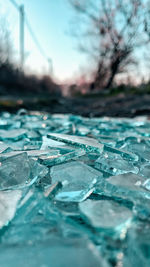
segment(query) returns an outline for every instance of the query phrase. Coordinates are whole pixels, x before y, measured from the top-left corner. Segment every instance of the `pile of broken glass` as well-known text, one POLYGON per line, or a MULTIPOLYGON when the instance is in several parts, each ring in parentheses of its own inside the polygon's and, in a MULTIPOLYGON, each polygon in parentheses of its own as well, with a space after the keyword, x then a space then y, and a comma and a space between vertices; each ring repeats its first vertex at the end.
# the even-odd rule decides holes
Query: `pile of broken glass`
POLYGON ((21 109, 16 115, 5 112, 1 113, 0 118, 0 267, 7 267, 50 267, 107 267, 111 266, 122 267, 150 267, 150 122, 147 117, 137 117, 133 119, 122 118, 118 119, 105 117, 101 118, 84 118, 80 116, 55 114, 53 115, 34 112, 29 113, 21 109))

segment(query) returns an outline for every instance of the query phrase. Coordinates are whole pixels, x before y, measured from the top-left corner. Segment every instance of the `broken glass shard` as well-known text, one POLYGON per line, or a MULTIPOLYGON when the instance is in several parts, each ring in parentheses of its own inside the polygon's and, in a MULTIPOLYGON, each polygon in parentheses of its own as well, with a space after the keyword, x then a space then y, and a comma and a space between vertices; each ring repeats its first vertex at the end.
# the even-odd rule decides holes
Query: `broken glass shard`
POLYGON ((116 202, 111 200, 103 200, 95 201, 89 199, 79 204, 79 208, 80 208, 82 214, 87 218, 87 222, 95 228, 101 230, 105 230, 104 231, 109 233, 114 232, 114 233, 119 232, 120 239, 125 237, 125 233, 127 229, 131 224, 132 218, 132 213, 128 208, 123 206, 116 202))
POLYGON ((140 169, 139 174, 147 178, 149 178, 150 176, 150 164, 148 163, 144 164, 142 164, 140 169))
POLYGON ((145 198, 150 198, 150 192, 143 187, 145 187, 144 184, 146 180, 142 177, 138 175, 131 173, 127 173, 125 174, 118 175, 116 176, 112 176, 106 180, 101 180, 97 186, 96 188, 96 192, 101 194, 103 193, 110 196, 116 196, 124 198, 124 197, 132 200, 135 198, 140 198, 138 197, 145 198))
POLYGON ((133 153, 138 155, 139 157, 143 159, 150 160, 150 152, 149 154, 150 144, 148 147, 148 143, 146 146, 146 144, 141 142, 142 143, 138 143, 138 142, 136 143, 129 143, 131 144, 126 143, 123 145, 123 149, 126 150, 127 150, 133 153))
POLYGON ((31 242, 31 244, 23 244, 20 246, 9 245, 6 250, 5 245, 1 246, 0 257, 0 266, 7 267, 14 266, 18 265, 19 266, 28 267, 26 266, 33 267, 40 266, 47 267, 45 266, 60 267, 65 267, 69 266, 76 267, 76 266, 81 267, 85 267, 83 266, 90 267, 92 266, 97 267, 107 267, 109 266, 105 259, 101 256, 96 247, 92 242, 84 238, 74 239, 65 239, 55 237, 50 239, 43 242, 38 242, 35 244, 31 242))
POLYGON ((0 191, 0 229, 4 226, 8 225, 9 221, 11 221, 13 218, 15 214, 17 207, 17 205, 22 195, 22 192, 19 190, 16 190, 12 191, 0 191))
POLYGON ((57 134, 49 133, 48 136, 50 138, 56 140, 73 145, 78 146, 84 149, 88 152, 94 152, 101 153, 103 150, 103 144, 101 144, 95 139, 86 137, 74 136, 73 135, 57 134))
POLYGON ((132 266, 141 267, 141 266, 148 267, 150 266, 150 226, 146 221, 145 223, 141 222, 140 223, 138 222, 136 226, 132 227, 129 231, 127 237, 127 244, 125 252, 122 263, 124 267, 132 266))
POLYGON ((9 152, 12 150, 8 145, 3 142, 0 142, 0 153, 4 153, 9 152))
POLYGON ((47 185, 49 186, 45 187, 44 196, 46 197, 50 197, 51 198, 55 196, 58 191, 58 190, 62 188, 62 186, 61 182, 56 182, 56 183, 52 185, 47 185))
POLYGON ((0 190, 8 189, 17 187, 18 186, 22 186, 27 184, 30 180, 30 167, 27 155, 28 154, 24 152, 5 159, 1 161, 0 162, 0 190))
POLYGON ((93 188, 96 182, 98 177, 102 176, 102 174, 98 171, 83 163, 78 161, 74 161, 76 162, 72 162, 54 166, 51 169, 50 174, 52 178, 52 183, 61 182, 62 184, 62 188, 58 194, 57 193, 55 199, 61 201, 80 202, 87 198, 93 191, 93 188))
POLYGON ((39 158, 40 162, 48 166, 51 166, 65 162, 73 159, 78 158, 84 155, 85 155, 85 151, 82 149, 77 149, 73 151, 71 151, 62 155, 59 154, 55 155, 46 156, 42 156, 39 158))
POLYGON ((49 147, 54 148, 55 147, 64 146, 66 145, 62 142, 59 142, 48 138, 45 136, 43 136, 42 141, 41 151, 42 150, 49 149, 49 147))
POLYGON ((26 137, 26 133, 28 132, 24 129, 15 129, 11 130, 7 131, 9 130, 0 130, 0 140, 5 140, 7 139, 16 141, 25 137, 26 137))
POLYGON ((0 160, 0 190, 13 189, 25 187, 31 185, 39 178, 39 179, 46 175, 48 173, 48 169, 44 166, 40 165, 37 161, 33 160, 34 159, 29 160, 26 152, 22 153, 20 153, 16 155, 11 156, 2 160, 0 160))
POLYGON ((95 167, 100 170, 104 171, 110 174, 111 175, 117 175, 125 173, 132 172, 136 174, 138 173, 139 169, 132 164, 131 161, 124 160, 121 156, 121 155, 109 152, 104 152, 106 153, 102 153, 100 157, 95 161, 95 167))
POLYGON ((118 149, 108 146, 109 145, 104 145, 104 151, 106 151, 121 155, 122 157, 128 160, 131 160, 138 161, 138 156, 135 154, 122 150, 117 148, 118 149))

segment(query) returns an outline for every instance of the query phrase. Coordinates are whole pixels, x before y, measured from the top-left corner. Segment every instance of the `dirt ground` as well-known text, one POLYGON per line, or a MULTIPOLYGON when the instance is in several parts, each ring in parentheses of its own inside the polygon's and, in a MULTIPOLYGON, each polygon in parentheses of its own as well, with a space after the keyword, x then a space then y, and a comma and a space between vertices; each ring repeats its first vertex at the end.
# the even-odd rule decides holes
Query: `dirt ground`
POLYGON ((87 117, 99 117, 103 116, 120 117, 130 117, 146 115, 150 115, 150 95, 146 94, 140 95, 128 95, 120 94, 116 96, 105 96, 79 97, 70 98, 58 97, 41 98, 35 97, 24 97, 20 98, 6 97, 0 98, 0 111, 16 112, 19 108, 24 108, 28 110, 34 110, 43 111, 51 113, 70 113, 87 117))

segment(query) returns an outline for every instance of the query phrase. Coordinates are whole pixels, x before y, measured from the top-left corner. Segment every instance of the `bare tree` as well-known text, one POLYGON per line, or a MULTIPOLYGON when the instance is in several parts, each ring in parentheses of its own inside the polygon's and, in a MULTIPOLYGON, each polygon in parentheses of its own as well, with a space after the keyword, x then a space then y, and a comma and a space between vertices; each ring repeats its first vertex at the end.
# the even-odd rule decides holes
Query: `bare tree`
POLYGON ((110 88, 112 85, 117 74, 121 72, 125 72, 127 67, 132 64, 137 64, 134 55, 135 51, 149 42, 148 37, 145 31, 145 17, 147 12, 145 3, 147 1, 137 0, 94 0, 96 1, 88 0, 70 0, 71 4, 81 19, 82 24, 81 31, 79 31, 80 36, 85 37, 84 41, 81 42, 80 47, 83 51, 89 53, 95 57, 97 62, 97 68, 92 86, 94 88, 110 88))

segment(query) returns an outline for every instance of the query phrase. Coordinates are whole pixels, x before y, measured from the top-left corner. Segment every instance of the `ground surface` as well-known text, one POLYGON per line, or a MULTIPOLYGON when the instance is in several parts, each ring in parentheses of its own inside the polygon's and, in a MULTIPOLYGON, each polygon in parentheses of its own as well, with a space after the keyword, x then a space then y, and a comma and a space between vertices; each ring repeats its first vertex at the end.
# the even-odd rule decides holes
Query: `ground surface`
POLYGON ((0 111, 6 110, 10 112, 16 112, 20 108, 25 108, 28 110, 36 110, 48 112, 53 113, 72 113, 77 115, 81 115, 87 117, 111 116, 114 117, 131 117, 143 115, 150 115, 150 94, 136 95, 128 95, 120 94, 116 96, 102 96, 98 95, 87 97, 78 97, 70 98, 58 97, 54 96, 52 97, 42 96, 38 97, 34 96, 30 97, 9 97, 11 96, 4 97, 0 97, 0 111))

